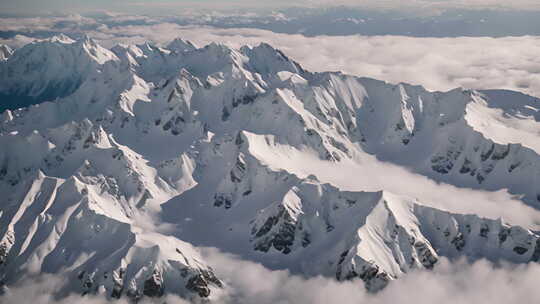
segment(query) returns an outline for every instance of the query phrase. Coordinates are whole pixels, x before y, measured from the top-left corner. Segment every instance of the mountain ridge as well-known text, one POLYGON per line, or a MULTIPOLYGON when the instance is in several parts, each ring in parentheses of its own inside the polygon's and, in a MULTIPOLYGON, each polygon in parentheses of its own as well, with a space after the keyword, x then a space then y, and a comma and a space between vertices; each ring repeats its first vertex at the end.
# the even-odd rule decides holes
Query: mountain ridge
MULTIPOLYGON (((536 121, 537 99, 532 97, 513 107, 504 101, 520 94, 457 89, 447 92, 430 92, 419 86, 395 84, 337 73, 311 73, 268 44, 237 49, 214 43, 201 48, 182 40, 174 40, 168 49, 146 44, 135 46, 118 45, 109 51, 87 37, 77 41, 62 36, 24 46, 0 63, 0 79, 5 79, 0 94, 19 94, 38 103, 18 110, 4 110, 0 122, 0 191, 8 202, 0 206, 0 276, 8 287, 28 274, 53 273, 74 278, 65 291, 104 294, 107 298, 157 296, 170 292, 189 298, 218 298, 227 285, 197 253, 197 246, 213 246, 275 269, 285 269, 311 276, 322 275, 342 280, 361 279, 369 290, 376 291, 414 269, 433 269, 440 257, 503 260, 519 263, 537 262, 540 256, 539 235, 529 228, 477 215, 466 215, 430 207, 403 194, 385 190, 350 191, 322 181, 310 158, 332 165, 354 163, 361 169, 369 155, 435 181, 486 192, 506 189, 530 207, 540 209, 538 189, 529 181, 538 178, 540 158, 534 147, 515 142, 495 142, 483 124, 504 122, 501 117, 536 121), (477 123, 475 113, 485 113, 490 109, 499 109, 505 114, 491 113, 493 120, 477 123), (54 73, 59 59, 67 73, 54 73), (35 74, 24 74, 29 64, 37 68, 35 74), (54 95, 42 96, 52 85, 54 95), (302 176, 290 168, 311 174, 302 176)), ((521 126, 508 125, 519 131, 521 126)))

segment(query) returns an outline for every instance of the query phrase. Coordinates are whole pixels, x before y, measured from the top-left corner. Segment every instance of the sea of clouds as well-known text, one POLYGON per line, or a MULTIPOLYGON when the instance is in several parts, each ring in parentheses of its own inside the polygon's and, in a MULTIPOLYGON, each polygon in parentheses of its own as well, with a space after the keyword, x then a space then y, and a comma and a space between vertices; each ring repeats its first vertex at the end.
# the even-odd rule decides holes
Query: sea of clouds
POLYGON ((106 47, 111 47, 117 43, 138 44, 149 41, 159 45, 165 45, 173 39, 178 37, 189 40, 200 46, 213 42, 220 42, 236 47, 247 44, 255 45, 261 42, 267 42, 280 49, 311 71, 342 71, 346 73, 385 80, 394 83, 403 82, 422 85, 431 90, 445 91, 457 87, 477 89, 505 89, 516 90, 540 97, 540 37, 532 36, 492 38, 488 37, 424 38, 400 36, 322 36, 308 37, 298 34, 282 34, 260 29, 236 28, 220 28, 195 25, 183 25, 154 17, 123 15, 94 18, 77 15, 59 17, 0 18, 0 33, 19 33, 0 40, 0 42, 15 47, 20 47, 36 38, 57 33, 65 33, 74 37, 86 34, 97 40, 106 47))
MULTIPOLYGON (((412 304, 425 304, 488 303, 492 304, 531 303, 540 296, 540 291, 537 287, 537 280, 540 275, 540 265, 536 264, 518 266, 506 264, 495 264, 482 260, 471 264, 463 260, 451 262, 445 259, 441 259, 434 271, 418 271, 390 283, 388 287, 376 294, 367 293, 359 280, 344 282, 339 282, 331 278, 320 277, 306 278, 292 274, 285 270, 270 270, 259 264, 239 259, 235 256, 223 253, 211 248, 204 248, 203 253, 206 260, 214 267, 216 272, 225 282, 227 290, 220 296, 212 299, 210 303, 223 304, 328 304, 332 303, 353 304, 385 304, 389 303, 412 304)), ((62 280, 51 275, 33 280, 29 279, 7 289, 0 299, 1 303, 69 304, 73 303, 100 304, 110 303, 101 296, 89 295, 82 297, 76 294, 62 298, 54 297, 62 280)), ((168 296, 158 299, 146 299, 137 303, 184 304, 189 302, 176 296, 168 296)), ((113 302, 120 304, 128 304, 127 298, 113 302)))

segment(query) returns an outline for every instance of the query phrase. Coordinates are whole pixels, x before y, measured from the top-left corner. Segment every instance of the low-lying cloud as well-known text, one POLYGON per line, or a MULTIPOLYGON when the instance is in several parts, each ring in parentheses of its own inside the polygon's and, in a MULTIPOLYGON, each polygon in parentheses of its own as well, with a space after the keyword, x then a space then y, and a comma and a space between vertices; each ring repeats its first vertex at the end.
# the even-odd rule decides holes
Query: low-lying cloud
MULTIPOLYGON (((310 71, 342 71, 349 74, 375 78, 395 83, 403 82, 422 85, 431 90, 449 90, 456 87, 479 89, 508 89, 520 91, 540 97, 540 37, 532 36, 496 38, 480 37, 437 38, 419 38, 400 36, 326 36, 307 37, 297 34, 281 34, 259 29, 234 28, 228 29, 197 26, 182 26, 175 23, 161 22, 155 19, 138 17, 137 22, 129 22, 125 25, 119 24, 100 24, 95 20, 87 17, 67 16, 65 21, 54 20, 54 31, 75 35, 88 34, 109 48, 118 43, 129 43, 138 44, 148 41, 163 45, 175 38, 179 37, 190 40, 201 46, 214 42, 220 42, 236 47, 246 44, 256 45, 261 42, 267 42, 282 50, 310 71)), ((42 31, 53 22, 43 17, 3 21, 0 30, 20 31, 20 35, 0 42, 18 47, 31 40, 35 31, 42 31)))
POLYGON ((394 303, 407 304, 424 304, 488 303, 492 304, 513 303, 530 303, 531 299, 537 298, 540 294, 535 282, 540 274, 540 265, 534 264, 517 266, 508 264, 496 265, 483 260, 470 264, 463 260, 451 262, 445 259, 440 261, 434 271, 417 271, 391 283, 386 289, 376 294, 367 293, 363 288, 361 281, 339 282, 330 278, 318 277, 308 279, 293 275, 285 271, 272 271, 252 262, 239 260, 233 256, 220 253, 215 250, 205 250, 205 257, 227 281, 231 290, 227 299, 221 300, 225 303, 255 303, 262 304, 279 303, 312 304, 345 303, 384 304, 394 303))
POLYGON ((538 230, 540 226, 540 212, 522 201, 520 195, 509 194, 508 189, 501 189, 497 191, 489 191, 477 188, 459 187, 452 184, 434 180, 401 166, 389 162, 378 160, 375 156, 361 152, 356 155, 354 160, 343 160, 337 163, 322 161, 317 156, 306 154, 294 149, 281 149, 278 145, 259 150, 255 149, 250 150, 260 161, 276 170, 283 169, 302 178, 315 175, 321 183, 329 183, 345 191, 368 191, 373 192, 382 190, 403 196, 422 205, 458 214, 474 214, 482 218, 497 219, 502 218, 504 222, 525 227, 534 230, 538 230), (272 153, 263 153, 271 149, 272 153))
MULTIPOLYGON (((344 282, 339 282, 331 278, 322 277, 306 278, 292 274, 285 270, 271 270, 253 262, 241 260, 235 256, 221 253, 215 249, 203 249, 203 255, 227 285, 225 294, 218 298, 214 298, 210 303, 227 304, 268 304, 279 303, 310 304, 349 303, 378 304, 398 303, 403 304, 423 304, 488 303, 492 304, 529 303, 540 297, 540 291, 537 287, 536 281, 540 274, 539 264, 519 265, 497 265, 483 260, 470 264, 463 260, 451 262, 442 258, 433 271, 419 271, 411 273, 400 279, 392 282, 387 288, 376 294, 367 293, 360 280, 344 282)), ((110 303, 100 296, 84 296, 74 295, 60 300, 52 296, 61 279, 52 276, 38 280, 28 280, 10 288, 4 296, 0 297, 1 303, 14 303, 65 304, 72 303, 101 304, 110 303)), ((138 303, 155 303, 184 304, 189 302, 175 296, 168 296, 160 299, 146 299, 138 303)), ((126 299, 113 302, 118 304, 129 303, 126 299)))
MULTIPOLYGON (((460 86, 479 89, 500 88, 518 90, 540 97, 540 37, 472 38, 418 38, 398 36, 327 36, 307 37, 300 35, 280 34, 264 30, 252 29, 224 29, 195 26, 183 26, 173 23, 162 22, 155 18, 125 15, 115 16, 116 25, 101 23, 94 18, 69 15, 48 20, 44 18, 16 18, 19 22, 12 20, 1 25, 0 29, 5 28, 15 31, 24 31, 27 36, 20 35, 0 42, 18 46, 32 40, 32 34, 48 27, 41 24, 69 24, 69 27, 54 26, 59 31, 64 31, 73 36, 86 33, 108 47, 121 43, 137 44, 150 41, 163 46, 173 39, 179 37, 190 40, 201 46, 217 41, 236 47, 246 44, 256 45, 261 42, 268 42, 280 49, 311 71, 339 70, 351 74, 376 78, 396 83, 403 82, 422 85, 432 90, 447 90, 460 86)), ((494 192, 485 192, 459 188, 448 185, 438 185, 424 177, 409 179, 434 191, 424 191, 419 199, 424 203, 459 213, 473 213, 492 218, 502 216, 513 223, 528 226, 537 224, 540 218, 539 213, 519 202, 519 198, 515 198, 504 191, 494 192)), ((380 180, 371 178, 360 184, 356 178, 356 186, 361 185, 361 189, 345 184, 346 180, 325 179, 323 174, 318 174, 319 178, 350 190, 376 190, 385 189, 398 193, 416 197, 408 183, 395 170, 373 168, 379 172, 386 172, 380 180)))
MULTIPOLYGON (((149 29, 133 27, 128 30, 145 37, 154 36, 154 40, 164 43, 167 39, 148 32, 160 33, 160 27, 168 29, 176 35, 203 45, 215 40, 235 46, 267 42, 282 50, 311 71, 342 71, 349 74, 370 77, 396 83, 403 82, 423 85, 432 90, 449 90, 456 87, 462 87, 478 89, 510 89, 540 96, 540 60, 537 55, 540 51, 540 37, 474 38, 463 37, 455 38, 418 38, 398 36, 329 36, 307 37, 300 35, 277 34, 269 31, 249 29, 181 28, 175 28, 169 24, 158 24, 149 29)), ((120 29, 109 29, 108 32, 116 36, 122 34, 120 29)))

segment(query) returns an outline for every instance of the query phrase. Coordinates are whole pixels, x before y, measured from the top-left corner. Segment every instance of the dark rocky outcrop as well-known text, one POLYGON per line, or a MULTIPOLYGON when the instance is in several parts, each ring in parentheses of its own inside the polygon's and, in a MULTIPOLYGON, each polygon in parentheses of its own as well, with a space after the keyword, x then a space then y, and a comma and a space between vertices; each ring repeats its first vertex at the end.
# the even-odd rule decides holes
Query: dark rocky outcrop
POLYGON ((161 272, 157 270, 155 270, 150 278, 149 278, 144 282, 143 293, 145 296, 152 297, 162 297, 165 291, 165 288, 163 284, 163 280, 161 272))

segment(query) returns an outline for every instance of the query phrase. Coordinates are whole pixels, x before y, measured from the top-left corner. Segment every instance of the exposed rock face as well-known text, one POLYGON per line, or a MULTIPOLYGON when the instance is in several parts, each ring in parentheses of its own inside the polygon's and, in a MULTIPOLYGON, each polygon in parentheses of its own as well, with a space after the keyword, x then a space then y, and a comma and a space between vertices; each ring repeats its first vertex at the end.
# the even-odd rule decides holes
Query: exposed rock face
POLYGON ((530 259, 531 262, 539 262, 540 260, 540 239, 537 239, 535 245, 533 253, 530 259))
MULTIPOLYGON (((220 159, 225 155, 230 160, 232 171, 237 170, 239 155, 242 160, 242 177, 235 182, 229 179, 231 170, 227 169, 222 172, 224 179, 215 186, 220 195, 226 195, 230 208, 218 214, 220 221, 229 217, 234 218, 237 226, 249 225, 251 249, 292 263, 303 263, 306 272, 316 269, 317 273, 331 274, 339 280, 361 279, 369 290, 376 291, 384 287, 391 281, 415 269, 433 269, 441 256, 452 258, 465 255, 471 257, 486 256, 526 262, 533 250, 532 242, 538 238, 534 233, 493 220, 483 219, 476 216, 454 214, 426 207, 388 192, 347 192, 327 184, 322 184, 314 177, 301 179, 294 175, 267 167, 255 157, 262 136, 244 132, 234 140, 232 136, 214 137, 208 147, 210 153, 220 159), (251 189, 254 194, 240 195, 245 188, 251 189), (303 256, 311 256, 311 261, 302 260, 303 256), (270 199, 261 201, 261 197, 270 199), (383 258, 390 255, 391 259, 383 258), (245 212, 251 209, 252 213, 245 212)), ((240 231, 237 235, 231 232, 235 243, 245 242, 246 235, 240 231)), ((177 200, 168 204, 165 208, 173 208, 184 204, 182 194, 177 200)), ((211 208, 201 206, 199 217, 205 218, 204 212, 213 212, 211 208)), ((189 226, 183 226, 185 233, 189 234, 189 226)), ((195 186, 191 195, 199 195, 195 186)), ((218 228, 218 233, 228 229, 218 228)), ((203 152, 204 158, 209 155, 203 152)))
POLYGON ((296 224, 294 219, 284 206, 280 206, 277 214, 273 216, 268 217, 262 226, 258 230, 254 226, 253 233, 255 238, 260 239, 254 247, 255 250, 266 252, 272 247, 286 254, 290 253, 295 240, 296 229, 296 224))
MULTIPOLYGON (((165 289, 163 285, 163 279, 160 272, 155 270, 151 277, 144 281, 143 293, 145 296, 152 297, 160 297, 164 295, 165 289)), ((189 282, 188 280, 188 285, 186 286, 189 286, 189 282)), ((208 294, 205 296, 208 296, 209 292, 208 294)))
POLYGON ((307 276, 323 275, 341 280, 360 278, 369 290, 376 291, 415 269, 433 269, 441 256, 501 259, 523 263, 540 260, 539 236, 535 232, 497 220, 439 210, 381 188, 362 192, 355 179, 385 172, 366 170, 362 166, 380 160, 406 168, 414 174, 437 181, 488 191, 506 189, 537 209, 540 192, 535 182, 540 155, 529 144, 500 143, 473 118, 478 111, 500 110, 508 117, 533 119, 540 108, 536 99, 519 97, 517 93, 481 92, 457 89, 447 92, 430 92, 418 86, 398 85, 336 73, 311 73, 269 45, 233 49, 216 43, 200 48, 180 39, 163 48, 147 44, 136 46, 119 45, 108 51, 87 37, 77 42, 63 36, 22 47, 0 64, 0 93, 11 98, 0 106, 0 280, 9 285, 24 277, 27 269, 64 275, 71 279, 65 289, 83 294, 103 293, 109 298, 160 297, 170 292, 188 298, 210 298, 225 286, 198 252, 196 246, 214 246, 275 268, 285 267, 307 276), (329 171, 342 178, 340 169, 350 165, 361 168, 339 186, 320 182, 329 171), (501 101, 511 97, 515 102, 508 107, 501 101))
POLYGON ((197 293, 200 297, 205 298, 209 296, 211 291, 211 286, 223 287, 221 281, 216 277, 212 271, 201 270, 200 273, 193 275, 188 281, 186 288, 191 291, 197 293))
POLYGON ((10 250, 13 245, 14 242, 13 237, 13 233, 8 231, 0 244, 0 265, 1 265, 7 262, 7 258, 10 250))
POLYGON ((338 264, 338 268, 336 272, 336 278, 339 280, 349 280, 359 278, 364 282, 367 290, 374 292, 378 291, 387 286, 390 281, 391 281, 391 277, 385 272, 380 270, 378 265, 373 262, 367 262, 363 261, 363 265, 359 268, 353 265, 352 269, 344 270, 344 263, 349 252, 345 250, 340 256, 338 264))

